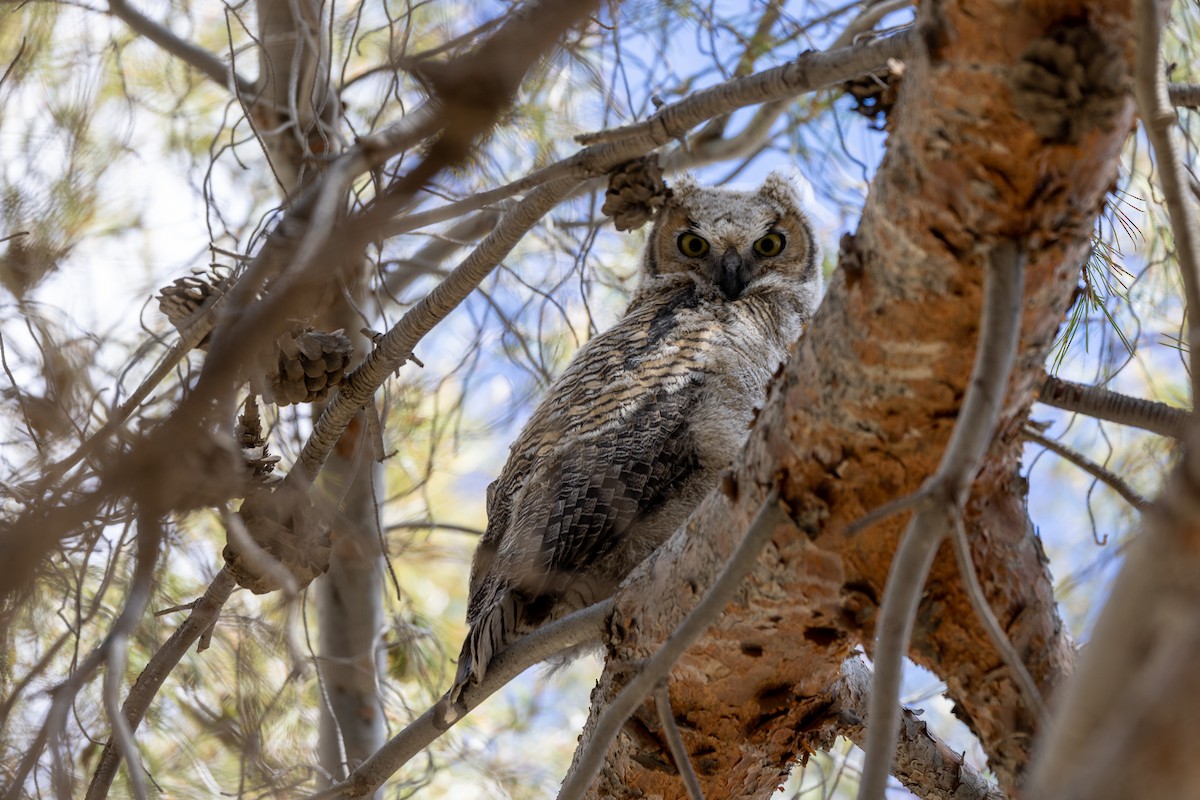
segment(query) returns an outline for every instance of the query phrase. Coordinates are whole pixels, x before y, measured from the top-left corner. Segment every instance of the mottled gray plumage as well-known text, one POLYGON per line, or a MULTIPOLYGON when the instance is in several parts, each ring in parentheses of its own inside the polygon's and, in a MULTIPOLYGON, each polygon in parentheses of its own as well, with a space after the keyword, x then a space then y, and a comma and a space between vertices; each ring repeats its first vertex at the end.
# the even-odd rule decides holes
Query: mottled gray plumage
POLYGON ((757 191, 741 192, 702 188, 685 178, 673 187, 673 200, 659 213, 644 252, 640 285, 621 321, 583 346, 543 400, 512 447, 508 462, 487 493, 488 527, 473 561, 467 617, 469 628, 449 700, 455 705, 466 685, 481 681, 493 656, 521 634, 611 595, 624 577, 683 523, 745 443, 755 408, 764 403, 766 385, 815 308, 822 284, 812 232, 792 183, 773 173, 757 191))

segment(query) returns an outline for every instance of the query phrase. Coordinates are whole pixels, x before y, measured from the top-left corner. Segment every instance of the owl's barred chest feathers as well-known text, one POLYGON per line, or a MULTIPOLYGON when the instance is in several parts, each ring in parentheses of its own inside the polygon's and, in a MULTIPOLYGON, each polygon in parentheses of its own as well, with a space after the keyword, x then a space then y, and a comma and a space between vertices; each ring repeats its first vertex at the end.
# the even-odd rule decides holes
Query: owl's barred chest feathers
POLYGON ((643 287, 620 322, 584 345, 563 375, 553 385, 512 449, 515 457, 525 453, 535 458, 565 438, 588 437, 618 429, 660 392, 669 394, 689 389, 726 389, 747 393, 732 396, 761 402, 767 381, 799 333, 802 298, 785 286, 758 291, 733 302, 718 302, 712 290, 681 274, 656 279, 659 286, 643 287))
POLYGON ((773 173, 756 192, 704 189, 685 179, 675 184, 673 199, 659 212, 645 249, 639 287, 621 321, 583 346, 551 387, 512 446, 505 468, 488 489, 488 526, 473 560, 467 614, 469 629, 446 708, 459 709, 463 689, 482 680, 494 655, 523 633, 611 595, 631 570, 681 526, 745 444, 755 409, 763 404, 770 380, 816 307, 822 284, 812 231, 791 182, 773 173))

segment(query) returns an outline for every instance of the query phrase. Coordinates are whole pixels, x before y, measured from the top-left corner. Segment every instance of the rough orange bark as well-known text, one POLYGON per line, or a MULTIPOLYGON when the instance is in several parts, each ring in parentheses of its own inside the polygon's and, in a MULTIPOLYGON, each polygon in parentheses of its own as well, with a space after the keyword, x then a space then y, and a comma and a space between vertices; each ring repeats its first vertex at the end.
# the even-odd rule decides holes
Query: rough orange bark
MULTIPOLYGON (((779 483, 797 526, 777 531, 741 597, 672 672, 671 694, 682 733, 708 797, 770 797, 798 756, 830 737, 829 694, 841 662, 859 642, 870 645, 876 608, 905 514, 851 535, 846 527, 872 509, 915 491, 934 470, 948 441, 970 373, 982 297, 982 257, 1002 237, 1020 240, 1029 254, 1023 338, 999 436, 975 489, 970 519, 977 568, 997 615, 1046 694, 1071 666, 1071 653, 1055 611, 1044 555, 1026 523, 1016 430, 1027 415, 1033 381, 1070 302, 1095 219, 1116 176, 1119 151, 1132 122, 1132 102, 1119 98, 1096 118, 1067 120, 1069 135, 1047 134, 1014 105, 1014 77, 1031 42, 1059 42, 1063 28, 1080 29, 1108 55, 1120 82, 1133 58, 1127 0, 1006 5, 985 0, 921 4, 919 19, 925 47, 908 62, 887 155, 872 185, 850 258, 844 258, 819 314, 779 378, 732 480, 706 500, 685 535, 674 537, 618 598, 610 664, 643 659, 677 626, 732 551, 770 486, 779 483)), ((979 736, 1003 787, 1014 797, 1036 723, 964 596, 949 547, 935 564, 913 638, 912 656, 944 677, 961 716, 979 736)), ((593 797, 686 796, 647 708, 611 748, 593 797)), ((623 685, 622 670, 609 667, 593 695, 593 717, 623 685)))

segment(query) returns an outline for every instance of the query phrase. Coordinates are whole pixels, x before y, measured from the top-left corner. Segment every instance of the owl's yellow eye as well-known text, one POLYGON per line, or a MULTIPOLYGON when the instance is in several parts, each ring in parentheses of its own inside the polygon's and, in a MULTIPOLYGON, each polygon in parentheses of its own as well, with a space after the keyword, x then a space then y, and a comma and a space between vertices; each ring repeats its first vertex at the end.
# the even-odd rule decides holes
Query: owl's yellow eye
POLYGON ((677 240, 677 246, 680 252, 684 255, 693 258, 701 257, 707 254, 710 249, 710 243, 705 239, 692 233, 687 232, 680 234, 677 240))
POLYGON ((779 255, 784 249, 786 245, 786 239, 782 234, 776 233, 770 233, 755 242, 753 246, 754 252, 760 256, 771 257, 779 255))

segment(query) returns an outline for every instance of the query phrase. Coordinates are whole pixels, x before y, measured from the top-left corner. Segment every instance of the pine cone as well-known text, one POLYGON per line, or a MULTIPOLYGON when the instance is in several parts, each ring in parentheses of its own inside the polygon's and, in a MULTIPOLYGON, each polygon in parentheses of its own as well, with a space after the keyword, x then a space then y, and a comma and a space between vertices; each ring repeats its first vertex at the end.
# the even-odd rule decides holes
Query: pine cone
POLYGON ((658 162, 657 154, 652 154, 644 158, 626 163, 611 173, 602 212, 613 218, 616 229, 620 231, 635 230, 651 219, 658 209, 662 207, 670 196, 670 190, 662 180, 662 170, 658 162))
POLYGON ((256 486, 272 486, 283 478, 273 474, 276 465, 280 460, 279 456, 270 454, 267 440, 262 428, 257 401, 253 394, 246 398, 243 413, 239 416, 236 432, 244 461, 249 472, 250 484, 256 486))
POLYGON ((1012 87, 1015 106, 1042 138, 1052 143, 1076 144, 1086 131, 1094 127, 1111 130, 1127 99, 1129 78, 1124 61, 1117 50, 1084 22, 1073 22, 1057 29, 1051 35, 1034 40, 1028 45, 1015 69, 1012 87))
MULTIPOLYGON (((231 275, 219 273, 216 269, 204 270, 193 270, 193 275, 177 279, 169 286, 160 289, 158 300, 160 310, 180 333, 184 332, 200 313, 210 307, 213 302, 227 291, 232 282, 231 275)), ((206 349, 210 339, 210 333, 196 346, 200 349, 206 349)))
POLYGON ((282 406, 302 402, 312 402, 324 399, 342 380, 353 353, 353 344, 341 329, 333 332, 317 331, 308 326, 297 324, 277 339, 274 358, 267 356, 267 364, 253 384, 255 389, 265 400, 282 406))
POLYGON ((239 542, 232 529, 223 553, 231 573, 239 585, 258 595, 281 589, 289 576, 295 581, 293 588, 299 591, 328 569, 331 552, 330 530, 326 520, 320 517, 305 494, 291 491, 264 491, 252 493, 246 498, 238 512, 253 543, 239 542))

